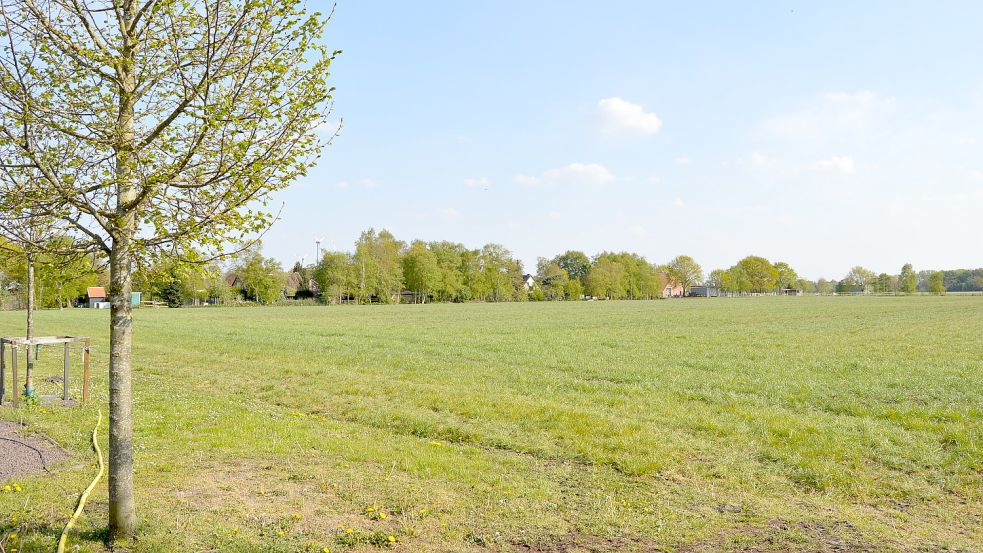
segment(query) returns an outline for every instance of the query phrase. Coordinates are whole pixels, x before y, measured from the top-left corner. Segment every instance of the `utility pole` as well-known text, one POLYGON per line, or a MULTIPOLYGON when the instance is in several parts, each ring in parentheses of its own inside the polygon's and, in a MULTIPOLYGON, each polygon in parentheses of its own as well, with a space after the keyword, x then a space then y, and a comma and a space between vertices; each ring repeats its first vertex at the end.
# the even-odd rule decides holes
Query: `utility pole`
POLYGON ((317 268, 320 264, 320 252, 321 254, 320 245, 321 241, 320 239, 316 239, 315 241, 316 245, 316 252, 313 264, 317 268))

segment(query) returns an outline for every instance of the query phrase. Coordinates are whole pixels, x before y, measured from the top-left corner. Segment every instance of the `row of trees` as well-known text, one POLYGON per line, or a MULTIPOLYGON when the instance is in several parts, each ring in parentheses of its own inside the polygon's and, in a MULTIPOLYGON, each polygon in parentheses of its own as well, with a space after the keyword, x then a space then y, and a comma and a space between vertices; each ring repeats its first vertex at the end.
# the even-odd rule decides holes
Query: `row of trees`
MULTIPOLYGON (((660 297, 668 284, 686 291, 696 285, 712 286, 727 294, 757 294, 788 290, 819 294, 913 294, 919 292, 942 294, 948 290, 971 291, 983 290, 983 270, 916 271, 907 263, 898 274, 877 273, 858 265, 840 280, 802 279, 788 263, 750 255, 727 269, 718 269, 706 274, 692 257, 681 255, 663 265, 651 263, 638 254, 605 252, 592 257, 574 249, 551 258, 538 258, 535 275, 524 274, 522 263, 500 244, 490 244, 476 250, 451 241, 398 241, 388 230, 362 232, 352 252, 325 250, 317 264, 305 266, 297 263, 288 271, 277 260, 262 256, 258 247, 246 249, 224 266, 167 259, 138 267, 134 272, 134 287, 147 297, 175 307, 190 303, 222 304, 242 300, 265 304, 275 303, 285 296, 299 298, 320 296, 325 303, 508 301, 532 301, 577 300, 586 296, 611 299, 648 299, 660 297)), ((84 296, 86 287, 109 283, 104 264, 96 255, 55 260, 42 254, 35 262, 36 300, 38 307, 63 307, 84 296)), ((23 253, 9 243, 0 247, 0 306, 24 308, 27 267, 23 253)))
MULTIPOLYGON (((829 281, 822 279, 816 282, 814 292, 822 294, 913 294, 919 292, 926 292, 938 295, 944 295, 947 291, 943 271, 923 271, 919 273, 915 272, 913 267, 910 263, 904 265, 898 274, 878 273, 861 266, 854 266, 844 278, 838 281, 829 281)), ((983 289, 983 280, 980 280, 980 286, 977 290, 983 289)))

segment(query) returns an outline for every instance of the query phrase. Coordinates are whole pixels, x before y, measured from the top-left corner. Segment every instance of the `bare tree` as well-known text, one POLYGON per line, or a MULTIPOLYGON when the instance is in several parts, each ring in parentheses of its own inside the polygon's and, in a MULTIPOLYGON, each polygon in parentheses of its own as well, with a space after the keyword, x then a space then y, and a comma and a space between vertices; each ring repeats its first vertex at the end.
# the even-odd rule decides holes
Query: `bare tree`
POLYGON ((265 209, 271 195, 311 168, 324 142, 316 131, 326 120, 332 92, 327 83, 329 65, 337 53, 326 50, 319 42, 327 18, 308 12, 302 0, 0 0, 0 159, 3 179, 13 188, 28 175, 39 177, 42 186, 21 188, 34 213, 62 221, 79 247, 94 247, 109 257, 110 334, 109 527, 111 539, 129 538, 136 532, 132 463, 131 335, 131 296, 133 261, 143 257, 180 256, 193 249, 216 257, 227 253, 225 244, 238 243, 268 227, 275 217, 265 209))

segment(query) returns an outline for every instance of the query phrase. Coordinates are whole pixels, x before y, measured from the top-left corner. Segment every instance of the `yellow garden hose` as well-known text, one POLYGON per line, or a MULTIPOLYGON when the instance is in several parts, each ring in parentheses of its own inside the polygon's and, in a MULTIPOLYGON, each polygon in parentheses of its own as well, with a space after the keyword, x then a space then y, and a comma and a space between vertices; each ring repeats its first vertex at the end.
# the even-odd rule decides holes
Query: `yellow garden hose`
POLYGON ((63 553, 67 542, 68 533, 73 526, 83 510, 88 497, 101 478, 104 472, 104 465, 102 453, 97 440, 97 431, 100 425, 102 417, 101 411, 99 409, 97 423, 92 432, 92 444, 98 458, 98 473, 81 495, 78 502, 77 508, 65 527, 60 538, 57 549, 57 553, 63 553))

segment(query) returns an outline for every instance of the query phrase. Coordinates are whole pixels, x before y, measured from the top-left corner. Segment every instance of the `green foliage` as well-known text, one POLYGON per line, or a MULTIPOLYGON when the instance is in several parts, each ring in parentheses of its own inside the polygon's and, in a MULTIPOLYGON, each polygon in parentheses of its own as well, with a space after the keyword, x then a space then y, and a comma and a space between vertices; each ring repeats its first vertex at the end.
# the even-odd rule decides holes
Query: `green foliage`
POLYGON ((537 290, 542 292, 543 299, 553 301, 565 299, 566 297, 567 286, 570 280, 567 271, 559 266, 557 262, 548 260, 544 258, 539 258, 537 266, 537 277, 538 283, 537 290))
POLYGON ((928 281, 928 292, 934 295, 945 295, 947 291, 944 281, 944 273, 941 271, 937 271, 930 274, 928 281))
POLYGON ((569 278, 578 280, 585 285, 587 276, 591 268, 591 262, 587 255, 580 251, 571 250, 557 256, 553 261, 562 269, 567 272, 569 278))
POLYGON ((868 293, 873 291, 877 282, 877 275, 872 271, 861 266, 854 266, 844 278, 841 284, 847 291, 857 293, 868 293))
POLYGON ((741 260, 729 270, 730 276, 726 284, 730 291, 749 293, 761 293, 774 291, 778 283, 778 270, 767 259, 757 256, 748 256, 741 260))
POLYGON ((236 296, 236 292, 221 275, 219 271, 214 271, 208 282, 206 290, 207 299, 210 303, 218 305, 224 305, 229 303, 234 300, 236 296))
MULTIPOLYGON (((74 300, 84 295, 87 287, 95 285, 99 276, 98 263, 93 256, 77 254, 49 254, 35 254, 35 297, 39 308, 67 307, 74 300)), ((16 290, 13 295, 21 306, 26 304, 27 263, 23 251, 17 246, 7 243, 0 243, 0 290, 0 295, 7 295, 7 285, 14 283, 16 290)), ((5 304, 0 297, 0 308, 5 304)))
POLYGON ((799 277, 795 270, 787 263, 783 262, 776 262, 774 266, 776 273, 776 284, 779 289, 795 289, 799 288, 799 277))
POLYGON ((353 260, 357 296, 360 302, 367 303, 373 300, 383 303, 396 303, 403 288, 403 271, 400 254, 405 244, 399 242, 387 229, 377 233, 373 228, 362 233, 356 244, 353 260))
POLYGON ((592 268, 587 277, 587 290, 589 295, 610 299, 621 299, 627 297, 625 268, 615 260, 609 257, 601 256, 593 263, 592 268))
POLYGON ((912 264, 908 263, 902 267, 899 279, 900 290, 906 294, 914 294, 917 290, 918 279, 917 275, 913 269, 912 264))
POLYGON ((415 241, 403 256, 403 275, 405 279, 406 288, 416 293, 421 303, 425 303, 427 298, 432 296, 442 287, 444 274, 441 270, 436 254, 423 242, 415 241))
POLYGON ((566 282, 564 290, 564 298, 568 301, 578 301, 582 299, 584 294, 584 288, 580 281, 576 279, 571 279, 566 282))
POLYGON ((703 271, 699 264, 690 256, 680 255, 670 261, 667 265, 667 272, 671 280, 682 285, 684 291, 688 291, 691 286, 698 284, 703 280, 703 271))
POLYGON ((159 292, 161 297, 168 307, 173 308, 179 308, 183 306, 184 302, 184 295, 178 282, 169 282, 159 292))
POLYGON ((283 297, 284 289, 286 282, 286 277, 279 262, 271 258, 264 258, 258 251, 250 250, 242 255, 235 269, 242 283, 242 289, 247 299, 263 304, 271 304, 283 297))
POLYGON ((352 259, 349 254, 342 252, 325 251, 318 266, 314 271, 314 278, 318 285, 325 300, 331 303, 342 303, 345 297, 353 292, 354 284, 352 259))

